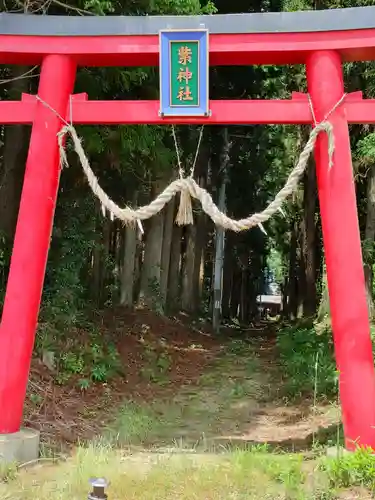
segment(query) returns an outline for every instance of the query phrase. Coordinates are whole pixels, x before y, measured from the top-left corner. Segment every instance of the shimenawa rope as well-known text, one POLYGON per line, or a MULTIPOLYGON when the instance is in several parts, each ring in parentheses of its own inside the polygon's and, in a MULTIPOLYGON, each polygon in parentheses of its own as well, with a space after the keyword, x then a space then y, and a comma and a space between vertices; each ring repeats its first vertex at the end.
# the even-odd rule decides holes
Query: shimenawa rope
MULTIPOLYGON (((205 213, 211 218, 216 225, 237 232, 250 229, 255 226, 261 226, 265 222, 281 208, 286 199, 294 192, 305 169, 309 158, 314 148, 318 136, 322 131, 326 132, 328 139, 329 168, 333 164, 334 142, 333 125, 326 119, 333 112, 344 99, 345 94, 326 116, 324 120, 313 128, 296 165, 290 174, 284 186, 269 205, 261 212, 239 220, 232 219, 220 211, 213 201, 211 195, 197 184, 191 175, 186 178, 180 178, 174 181, 148 205, 140 207, 135 210, 129 207, 121 208, 106 194, 100 186, 97 178, 92 170, 74 126, 58 115, 65 125, 58 134, 58 141, 62 166, 68 166, 67 157, 63 142, 67 133, 71 136, 75 150, 92 191, 112 217, 118 218, 126 224, 132 224, 138 221, 148 219, 160 212, 163 208, 177 193, 181 193, 179 210, 175 222, 180 225, 193 224, 191 197, 199 200, 205 213)), ((52 111, 54 110, 38 96, 38 99, 52 111)))
POLYGON ((133 223, 137 220, 145 220, 160 212, 167 203, 179 192, 183 194, 176 219, 176 223, 180 225, 193 224, 191 197, 199 200, 205 213, 213 220, 216 225, 238 232, 249 229, 265 222, 280 209, 285 201, 295 190, 302 175, 305 170, 309 156, 313 150, 318 134, 324 130, 328 136, 329 161, 331 166, 334 147, 333 126, 328 122, 322 122, 313 129, 297 164, 290 174, 286 183, 266 209, 247 218, 239 220, 232 219, 220 211, 214 203, 210 194, 198 185, 192 177, 175 180, 154 200, 150 204, 134 210, 129 207, 121 208, 109 198, 100 186, 98 181, 90 166, 79 138, 74 127, 69 125, 64 126, 58 135, 58 139, 62 164, 68 166, 66 153, 63 144, 63 137, 69 133, 73 141, 74 148, 79 158, 90 187, 101 203, 113 216, 121 220, 126 224, 133 223))

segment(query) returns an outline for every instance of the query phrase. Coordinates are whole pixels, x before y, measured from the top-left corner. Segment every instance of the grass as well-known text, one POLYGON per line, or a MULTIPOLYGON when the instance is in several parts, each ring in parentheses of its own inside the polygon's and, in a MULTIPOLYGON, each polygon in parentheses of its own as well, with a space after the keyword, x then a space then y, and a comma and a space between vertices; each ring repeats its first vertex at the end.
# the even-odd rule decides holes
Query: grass
MULTIPOLYGON (((323 325, 324 329, 318 325, 307 325, 306 321, 296 323, 288 327, 284 327, 277 332, 277 345, 282 372, 285 380, 284 393, 291 399, 299 398, 313 393, 320 399, 331 399, 338 396, 338 375, 335 362, 333 336, 330 327, 323 325)), ((371 334, 374 357, 375 355, 375 324, 371 324, 371 334)))
POLYGON ((280 358, 282 372, 285 380, 285 384, 283 389, 285 394, 292 399, 314 394, 319 398, 331 398, 337 396, 338 390, 337 374, 334 357, 332 333, 328 330, 323 331, 319 336, 313 326, 309 327, 297 325, 279 330, 277 336, 277 346, 280 358))
POLYGON ((5 500, 84 500, 89 492, 89 479, 94 476, 106 477, 111 483, 108 491, 109 499, 113 500, 202 499, 284 499, 309 500, 317 497, 318 488, 309 492, 306 485, 302 457, 295 455, 278 455, 269 453, 264 449, 257 449, 212 455, 193 455, 179 454, 167 455, 140 453, 135 455, 128 455, 108 445, 98 444, 78 449, 74 457, 58 465, 40 467, 29 471, 21 471, 16 478, 5 484, 0 484, 0 497, 5 500))
POLYGON ((328 479, 329 477, 330 484, 343 487, 356 486, 366 487, 375 493, 375 457, 373 453, 370 449, 359 449, 354 453, 346 454, 332 460, 328 460, 321 464, 322 469, 326 472, 328 479))
POLYGON ((152 408, 145 405, 141 406, 131 402, 124 405, 120 408, 118 416, 111 426, 107 430, 105 437, 111 442, 121 446, 133 444, 146 443, 149 437, 153 436, 159 426, 159 420, 152 408))
POLYGON ((13 474, 6 483, 0 483, 0 499, 5 500, 84 500, 90 491, 89 480, 93 477, 105 477, 110 483, 107 493, 109 500, 216 500, 240 499, 287 500, 332 500, 342 498, 355 499, 354 493, 347 492, 350 496, 342 496, 348 486, 359 485, 374 488, 374 457, 362 451, 337 459, 320 458, 314 461, 305 460, 302 455, 271 452, 264 446, 213 454, 181 453, 166 454, 145 452, 131 453, 99 442, 86 447, 79 447, 73 457, 59 464, 39 466, 13 474))

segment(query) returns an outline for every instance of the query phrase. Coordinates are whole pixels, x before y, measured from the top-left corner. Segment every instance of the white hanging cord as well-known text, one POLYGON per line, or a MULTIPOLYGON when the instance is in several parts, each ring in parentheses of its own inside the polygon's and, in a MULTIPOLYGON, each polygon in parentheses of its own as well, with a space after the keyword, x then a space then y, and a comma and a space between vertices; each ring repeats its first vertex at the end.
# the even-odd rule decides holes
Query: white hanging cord
POLYGON ((175 148, 177 159, 179 171, 179 175, 180 179, 183 179, 184 177, 184 172, 182 166, 179 149, 174 125, 172 125, 172 134, 174 141, 175 148))
POLYGON ((195 156, 193 164, 191 168, 189 177, 191 177, 191 179, 194 175, 195 168, 199 153, 201 143, 203 135, 204 129, 204 125, 202 125, 200 132, 195 156))

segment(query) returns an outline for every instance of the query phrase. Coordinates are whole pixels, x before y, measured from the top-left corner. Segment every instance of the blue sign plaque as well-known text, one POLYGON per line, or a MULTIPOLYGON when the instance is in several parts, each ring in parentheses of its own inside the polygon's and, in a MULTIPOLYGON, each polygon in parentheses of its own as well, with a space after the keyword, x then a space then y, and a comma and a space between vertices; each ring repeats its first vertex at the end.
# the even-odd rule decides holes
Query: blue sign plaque
POLYGON ((209 66, 208 33, 207 29, 182 31, 172 30, 160 30, 160 115, 167 117, 177 116, 182 117, 207 117, 209 113, 209 66))

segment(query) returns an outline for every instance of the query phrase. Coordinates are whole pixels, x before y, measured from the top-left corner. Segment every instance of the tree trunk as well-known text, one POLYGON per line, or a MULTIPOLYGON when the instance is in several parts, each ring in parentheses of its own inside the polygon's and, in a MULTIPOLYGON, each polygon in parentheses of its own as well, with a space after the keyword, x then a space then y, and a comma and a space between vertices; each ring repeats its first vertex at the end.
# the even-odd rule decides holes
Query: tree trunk
POLYGON ((228 232, 225 248, 224 262, 223 277, 223 284, 222 307, 222 316, 225 320, 230 318, 230 306, 232 285, 233 273, 233 257, 232 253, 233 247, 233 234, 230 232, 228 232))
MULTIPOLYGON (((0 232, 3 232, 11 242, 14 236, 22 188, 31 127, 23 125, 11 125, 5 127, 5 134, 3 156, 3 167, 0 178, 0 232)), ((10 99, 20 100, 22 91, 27 93, 29 89, 29 79, 16 79, 9 83, 9 90, 8 94, 10 99)), ((11 77, 16 78, 20 76, 26 72, 28 68, 24 66, 12 66, 11 77)))
POLYGON ((288 309, 289 317, 297 318, 298 309, 298 281, 297 266, 298 254, 297 256, 298 248, 298 241, 296 227, 296 223, 294 220, 291 227, 290 248, 289 268, 288 291, 288 309))
POLYGON ((101 279, 100 288, 99 300, 98 305, 101 306, 108 300, 111 300, 112 298, 109 292, 110 288, 107 286, 112 282, 112 277, 108 273, 109 270, 108 265, 108 259, 110 255, 111 245, 111 240, 112 226, 113 222, 109 218, 105 218, 103 222, 103 241, 101 257, 100 262, 101 269, 100 270, 100 275, 101 279))
POLYGON ((364 248, 364 268, 366 287, 367 300, 370 318, 374 318, 374 308, 372 291, 373 287, 373 272, 375 240, 375 165, 372 165, 369 171, 367 181, 367 209, 364 248))
POLYGON ((313 317, 316 312, 317 299, 316 286, 316 225, 315 221, 316 201, 316 185, 315 166, 313 160, 310 158, 307 170, 304 176, 304 181, 303 220, 301 225, 302 233, 301 258, 303 262, 304 280, 304 285, 303 310, 304 316, 313 317))
POLYGON ((248 285, 248 269, 244 268, 243 270, 242 268, 241 279, 241 292, 240 313, 240 320, 242 324, 248 323, 247 322, 247 313, 248 307, 247 309, 248 285))
POLYGON ((126 226, 124 230, 125 234, 125 242, 121 278, 121 284, 120 305, 131 307, 133 304, 134 296, 135 274, 135 262, 137 243, 137 235, 138 227, 126 226))
POLYGON ((330 315, 330 309, 329 294, 327 276, 325 262, 323 263, 322 282, 322 293, 321 298, 318 309, 316 321, 315 322, 316 332, 318 335, 322 333, 331 326, 330 315))
POLYGON ((169 270, 167 298, 167 309, 171 311, 180 309, 180 287, 181 265, 181 251, 182 231, 182 227, 174 224, 172 230, 172 237, 169 270))
MULTIPOLYGON (((215 247, 215 254, 214 277, 213 306, 213 327, 215 332, 219 333, 220 328, 221 312, 222 290, 222 284, 224 260, 224 255, 225 235, 223 227, 216 226, 215 247)), ((225 213, 226 179, 225 175, 220 189, 218 207, 221 212, 225 213)))
POLYGON ((288 315, 288 293, 289 283, 288 278, 289 277, 285 276, 284 281, 281 287, 282 299, 282 317, 287 319, 288 315))
POLYGON ((149 224, 149 230, 146 237, 145 246, 144 258, 141 276, 141 297, 147 305, 161 312, 162 310, 162 302, 160 294, 161 264, 163 237, 164 215, 163 213, 159 213, 151 218, 148 222, 149 224))
POLYGON ((164 211, 164 220, 163 239, 162 246, 161 267, 160 290, 162 305, 164 312, 166 308, 168 289, 169 267, 170 269, 171 253, 174 219, 175 207, 174 198, 168 205, 164 211))
POLYGON ((194 312, 199 312, 201 309, 201 302, 203 289, 204 269, 204 251, 203 253, 207 238, 207 216, 201 209, 196 218, 196 228, 197 226, 195 246, 194 267, 192 280, 193 294, 194 299, 193 308, 194 312))
POLYGON ((98 203, 96 206, 97 215, 96 224, 96 233, 95 231, 96 241, 93 249, 92 260, 92 285, 90 288, 92 300, 99 306, 101 296, 102 284, 102 265, 103 243, 103 218, 101 214, 101 210, 98 203))
MULTIPOLYGON (((216 226, 215 249, 214 281, 213 302, 213 327, 215 332, 218 333, 220 329, 222 294, 224 258, 225 234, 223 227, 216 226)), ((223 176, 219 194, 218 207, 221 212, 225 213, 226 209, 226 187, 228 180, 228 169, 230 158, 229 154, 231 146, 229 139, 228 129, 224 127, 223 134, 223 150, 221 156, 220 169, 223 176)))
POLYGON ((232 318, 237 318, 239 312, 238 310, 241 298, 241 278, 242 272, 237 263, 234 264, 234 269, 232 282, 231 301, 230 305, 231 315, 232 318))
POLYGON ((195 261, 195 253, 196 233, 197 229, 195 225, 189 225, 186 229, 186 246, 182 278, 182 283, 181 306, 183 311, 190 313, 194 313, 194 296, 193 277, 195 261))

